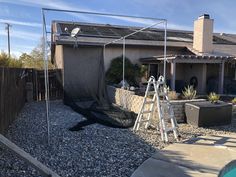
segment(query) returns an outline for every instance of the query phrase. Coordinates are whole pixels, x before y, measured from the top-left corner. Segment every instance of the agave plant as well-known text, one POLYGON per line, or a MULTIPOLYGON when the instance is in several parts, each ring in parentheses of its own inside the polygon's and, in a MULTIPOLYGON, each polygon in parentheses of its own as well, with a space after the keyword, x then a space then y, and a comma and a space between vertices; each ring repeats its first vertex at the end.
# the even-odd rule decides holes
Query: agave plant
POLYGON ((208 96, 208 100, 212 103, 217 103, 219 100, 220 98, 221 97, 214 92, 211 92, 208 96))
POLYGON ((236 96, 233 100, 232 98, 232 102, 231 100, 232 104, 236 104, 236 96))
POLYGON ((182 92, 185 99, 191 100, 195 98, 196 97, 196 93, 197 93, 195 89, 194 90, 193 86, 188 85, 187 88, 186 86, 182 92))

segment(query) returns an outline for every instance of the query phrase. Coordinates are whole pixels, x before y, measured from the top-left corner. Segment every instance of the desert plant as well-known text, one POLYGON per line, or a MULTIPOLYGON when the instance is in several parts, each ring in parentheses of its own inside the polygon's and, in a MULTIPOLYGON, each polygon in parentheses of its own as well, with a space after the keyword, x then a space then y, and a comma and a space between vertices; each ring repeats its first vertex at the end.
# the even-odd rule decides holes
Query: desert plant
POLYGON ((177 95, 176 91, 168 91, 168 98, 171 100, 177 100, 178 98, 178 93, 177 95))
POLYGON ((221 97, 214 92, 211 92, 208 96, 208 100, 212 103, 217 103, 219 100, 220 98, 221 97))
POLYGON ((170 87, 168 85, 164 84, 163 89, 164 92, 169 93, 170 91, 170 87))
POLYGON ((191 100, 195 98, 196 97, 196 93, 197 93, 195 89, 194 90, 193 86, 188 85, 187 88, 186 86, 182 92, 185 99, 191 100))
POLYGON ((233 100, 232 98, 232 102, 231 100, 232 104, 236 104, 236 96, 233 100))

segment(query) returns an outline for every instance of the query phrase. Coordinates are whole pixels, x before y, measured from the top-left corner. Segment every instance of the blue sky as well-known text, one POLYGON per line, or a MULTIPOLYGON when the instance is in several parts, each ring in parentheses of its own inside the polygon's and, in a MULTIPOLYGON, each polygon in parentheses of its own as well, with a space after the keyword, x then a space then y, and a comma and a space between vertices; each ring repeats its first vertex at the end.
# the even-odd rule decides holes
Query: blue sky
MULTIPOLYGON (((193 30, 193 21, 200 15, 204 13, 209 13, 214 20, 214 32, 236 33, 235 11, 236 1, 232 0, 151 0, 76 0, 0 0, 0 50, 7 51, 7 39, 4 22, 8 22, 12 25, 11 30, 11 52, 17 56, 24 52, 30 52, 39 42, 41 35, 42 37, 41 16, 41 7, 64 9, 110 13, 125 14, 129 15, 146 16, 158 18, 164 18, 168 20, 168 28, 176 29, 193 30)), ((152 22, 148 21, 128 19, 106 18, 65 13, 55 13, 47 12, 47 25, 50 26, 50 20, 67 20, 74 21, 93 22, 97 23, 146 26, 152 22)))

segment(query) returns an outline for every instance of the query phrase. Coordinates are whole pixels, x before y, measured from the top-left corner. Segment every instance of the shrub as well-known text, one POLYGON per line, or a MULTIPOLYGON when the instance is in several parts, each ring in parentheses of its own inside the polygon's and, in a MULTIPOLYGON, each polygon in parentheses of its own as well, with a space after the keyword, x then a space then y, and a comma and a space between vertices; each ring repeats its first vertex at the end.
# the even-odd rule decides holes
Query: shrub
POLYGON ((231 100, 232 104, 236 104, 236 96, 233 100, 232 98, 232 102, 231 100))
POLYGON ((184 98, 190 100, 194 99, 196 97, 196 93, 197 93, 195 89, 194 90, 193 86, 189 86, 189 85, 183 89, 185 90, 183 91, 182 91, 184 98))
POLYGON ((178 98, 178 93, 177 95, 176 91, 169 91, 168 94, 168 98, 171 100, 177 100, 178 98))
POLYGON ((221 97, 214 92, 211 92, 208 96, 208 100, 212 103, 217 103, 219 100, 220 98, 221 97))
MULTIPOLYGON (((120 83, 121 80, 122 82, 123 70, 123 57, 121 56, 116 58, 115 58, 111 61, 110 68, 107 70, 106 75, 106 79, 109 84, 116 84, 120 83)), ((144 72, 145 72, 145 68, 143 66, 142 69, 139 65, 135 64, 132 64, 128 58, 125 58, 125 80, 131 85, 136 86, 138 85, 138 81, 144 72)))
POLYGON ((8 67, 21 68, 22 66, 22 62, 19 60, 13 57, 9 57, 6 53, 2 51, 0 54, 0 66, 4 67, 8 67))

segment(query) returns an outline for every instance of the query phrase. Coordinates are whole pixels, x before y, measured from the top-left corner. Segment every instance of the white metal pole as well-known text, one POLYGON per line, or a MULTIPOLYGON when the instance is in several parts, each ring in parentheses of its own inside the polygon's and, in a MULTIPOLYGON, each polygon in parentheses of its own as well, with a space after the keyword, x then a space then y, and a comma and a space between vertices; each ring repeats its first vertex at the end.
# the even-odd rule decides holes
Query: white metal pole
POLYGON ((164 25, 164 29, 165 27, 164 32, 164 70, 163 68, 164 72, 163 70, 164 74, 163 72, 164 81, 166 81, 166 65, 167 61, 165 60, 167 60, 166 56, 166 52, 167 38, 167 20, 165 20, 164 25))
POLYGON ((44 69, 45 85, 45 95, 46 109, 46 113, 47 129, 47 137, 48 145, 50 145, 50 127, 49 123, 50 125, 49 116, 49 104, 48 95, 49 97, 48 92, 48 66, 47 62, 48 62, 47 56, 46 47, 45 43, 47 39, 46 38, 46 32, 45 15, 43 9, 42 12, 42 20, 43 26, 42 24, 43 30, 43 51, 44 65, 44 69))
POLYGON ((125 95, 125 38, 123 38, 123 83, 122 81, 123 89, 123 95, 122 93, 123 101, 123 107, 126 108, 125 95))
POLYGON ((123 77, 123 84, 122 82, 123 86, 122 84, 124 90, 125 86, 125 38, 123 38, 123 55, 122 53, 123 59, 123 72, 122 70, 123 74, 122 77, 123 75, 122 79, 123 77))

